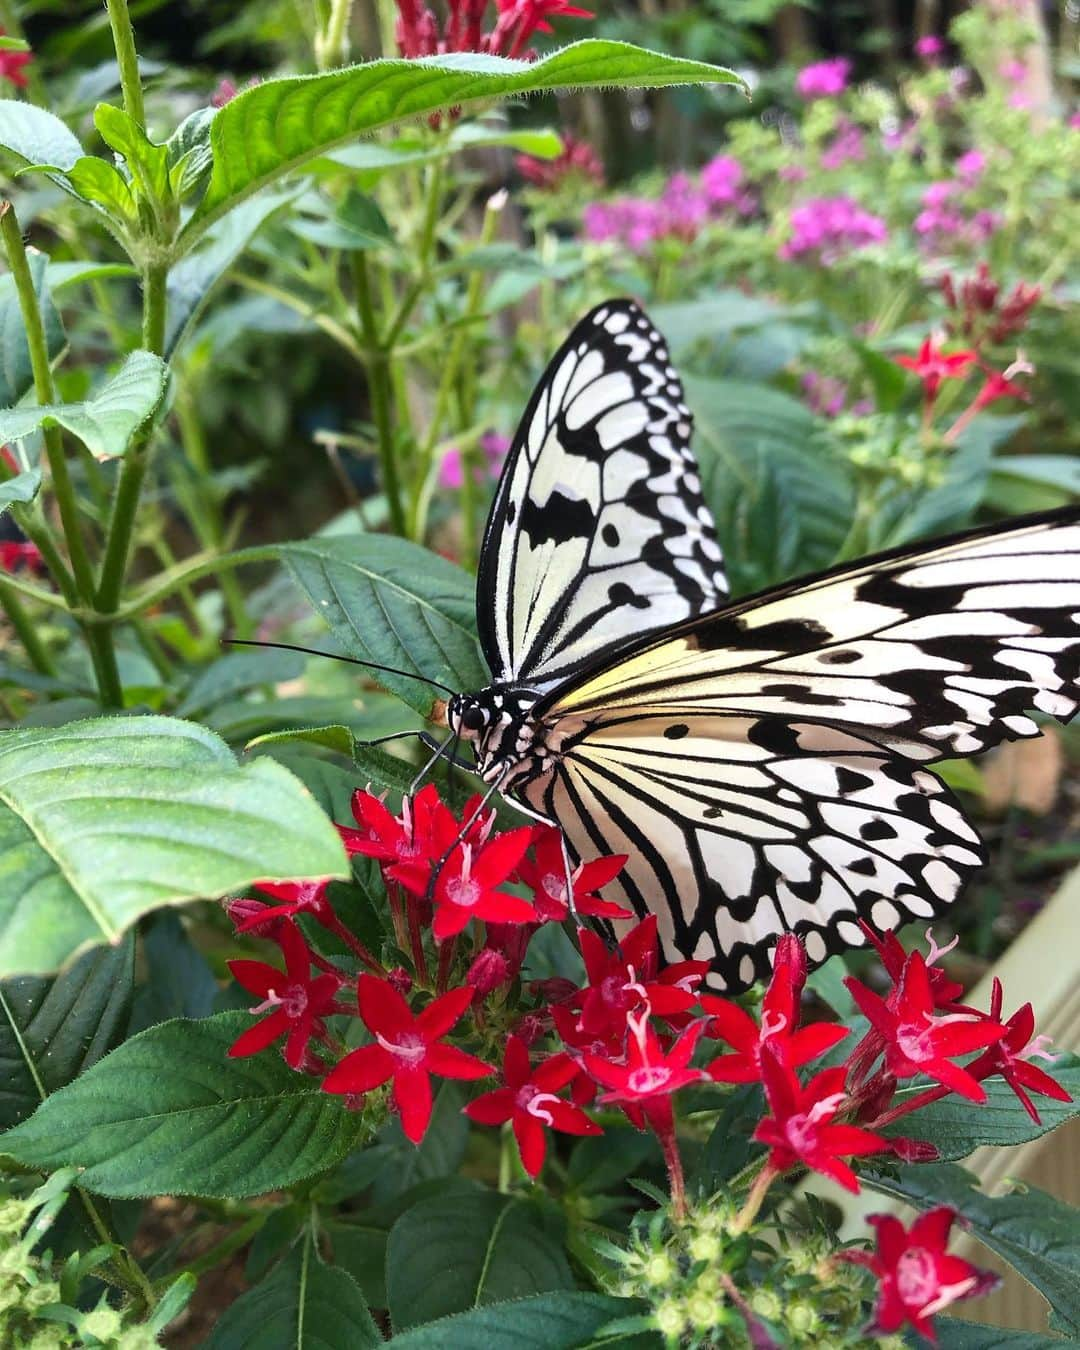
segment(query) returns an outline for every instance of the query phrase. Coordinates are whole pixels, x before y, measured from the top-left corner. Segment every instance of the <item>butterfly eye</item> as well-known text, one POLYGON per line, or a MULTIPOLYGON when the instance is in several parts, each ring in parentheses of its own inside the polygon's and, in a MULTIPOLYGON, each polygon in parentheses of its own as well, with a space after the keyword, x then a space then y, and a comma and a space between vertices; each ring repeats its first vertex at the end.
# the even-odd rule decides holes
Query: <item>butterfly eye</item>
POLYGON ((474 706, 467 709, 461 717, 461 724, 464 729, 470 731, 479 731, 485 726, 487 718, 485 713, 481 708, 474 706))

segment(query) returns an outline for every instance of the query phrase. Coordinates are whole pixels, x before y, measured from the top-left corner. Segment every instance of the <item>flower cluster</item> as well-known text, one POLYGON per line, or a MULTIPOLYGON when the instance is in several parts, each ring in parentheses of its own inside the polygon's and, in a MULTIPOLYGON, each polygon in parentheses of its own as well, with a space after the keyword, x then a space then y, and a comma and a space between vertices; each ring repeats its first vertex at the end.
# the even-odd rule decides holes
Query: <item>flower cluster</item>
MULTIPOLYGON (((281 949, 285 967, 243 958, 229 963, 236 980, 258 1000, 251 1012, 259 1018, 231 1047, 232 1056, 250 1055, 280 1041, 286 1062, 353 1106, 390 1100, 407 1138, 419 1143, 432 1121, 433 1079, 500 1080, 463 1109, 479 1125, 511 1125, 525 1173, 536 1179, 544 1168, 551 1132, 581 1136, 601 1133, 594 1107, 617 1108, 634 1126, 656 1134, 667 1166, 674 1219, 689 1213, 675 1126, 674 1097, 690 1087, 760 1083, 766 1108, 751 1135, 764 1149, 741 1208, 730 1207, 725 1230, 732 1239, 750 1230, 775 1178, 799 1166, 858 1191, 857 1159, 888 1152, 908 1162, 935 1158, 933 1146, 896 1133, 896 1122, 951 1092, 975 1104, 987 1100, 983 1081, 999 1075, 1037 1121, 1031 1093, 1068 1101, 1065 1090, 1031 1060, 1050 1057, 1027 1004, 1003 1021, 1000 984, 986 1013, 959 1003, 962 991, 939 964, 945 952, 932 943, 929 957, 866 929, 891 984, 884 994, 851 977, 845 982, 870 1028, 840 1062, 836 1050, 851 1032, 832 1021, 802 1022, 808 961, 800 938, 782 935, 757 1018, 738 1002, 703 991, 707 961, 663 962, 655 916, 647 916, 612 947, 588 927, 576 931, 585 978, 521 982, 530 939, 545 925, 581 916, 626 920, 632 915, 599 893, 619 876, 625 857, 598 858, 570 868, 559 832, 543 824, 496 831, 494 816, 475 798, 456 815, 430 783, 394 811, 367 789, 353 794, 353 825, 337 827, 349 853, 376 861, 387 888, 390 927, 380 958, 411 953, 412 968, 387 968, 340 921, 327 882, 262 883, 257 896, 228 904, 238 931, 270 939, 281 949), (362 967, 359 976, 311 946, 301 924, 333 933, 362 967), (363 1035, 342 1039, 341 1019, 358 1019, 363 1035), (896 1099, 898 1086, 916 1077, 925 1085, 896 1099), (491 1052, 504 1046, 498 1070, 491 1052)), ((906 1234, 890 1221, 879 1221, 877 1252, 851 1255, 879 1276, 877 1324, 885 1330, 908 1322, 925 1333, 934 1312, 985 1287, 981 1274, 943 1251, 949 1222, 942 1217, 906 1234)))
MULTIPOLYGON (((497 432, 487 432, 480 437, 479 446, 483 460, 483 467, 474 467, 474 478, 478 483, 496 479, 500 473, 511 443, 509 438, 497 432)), ((453 446, 443 456, 439 469, 438 482, 441 487, 454 489, 462 486, 464 479, 463 451, 453 446)))
MULTIPOLYGON (((5 80, 20 88, 26 88, 28 81, 24 68, 34 59, 32 53, 27 50, 0 50, 0 80, 5 80)), ((0 27, 0 36, 4 35, 5 30, 0 27)))
POLYGON ((840 57, 813 63, 802 68, 796 78, 796 90, 800 97, 808 101, 839 96, 846 89, 851 70, 851 62, 846 58, 840 57))
POLYGON ((592 19, 593 13, 562 0, 496 0, 495 24, 485 31, 489 0, 448 0, 445 19, 441 24, 433 11, 418 0, 396 0, 397 14, 395 36, 401 56, 412 58, 466 51, 482 52, 514 58, 530 58, 529 44, 536 33, 552 33, 550 18, 561 17, 592 19))
POLYGON ((792 210, 790 222, 791 233, 780 249, 781 259, 811 261, 821 266, 829 266, 850 253, 885 241, 888 235, 886 221, 863 208, 852 196, 840 195, 807 199, 792 210))
POLYGON ((992 210, 972 208, 968 200, 968 191, 973 185, 978 175, 972 176, 970 166, 984 161, 979 152, 975 151, 960 158, 969 165, 967 175, 931 183, 921 194, 921 210, 915 218, 913 227, 922 244, 933 253, 949 252, 960 246, 974 248, 984 243, 999 227, 999 218, 992 210))
POLYGON ((553 159, 542 159, 524 153, 515 156, 515 165, 522 178, 535 187, 548 191, 559 189, 568 183, 580 184, 584 182, 602 185, 605 178, 604 165, 591 143, 567 133, 563 133, 561 153, 553 159))

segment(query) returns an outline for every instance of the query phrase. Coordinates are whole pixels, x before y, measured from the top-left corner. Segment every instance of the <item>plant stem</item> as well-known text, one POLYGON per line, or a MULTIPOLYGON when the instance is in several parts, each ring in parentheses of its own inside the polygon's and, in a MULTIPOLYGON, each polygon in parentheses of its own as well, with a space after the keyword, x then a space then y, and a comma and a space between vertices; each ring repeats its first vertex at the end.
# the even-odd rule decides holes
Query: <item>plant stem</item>
POLYGON ((357 313, 365 348, 364 359, 367 372, 373 419, 376 428, 383 487, 387 499, 392 530, 399 536, 406 535, 406 522, 397 467, 391 407, 392 390, 389 365, 389 354, 380 341, 373 307, 368 263, 364 251, 353 251, 352 262, 357 313))
POLYGON ((113 1249, 112 1261, 118 1280, 124 1289, 148 1312, 153 1309, 157 1301, 157 1296, 151 1283, 138 1263, 118 1240, 97 1208, 88 1192, 81 1188, 75 1188, 91 1226, 104 1243, 113 1249))
POLYGON ((145 115, 142 89, 133 30, 126 0, 106 0, 106 3, 119 70, 125 111, 140 128, 145 128, 145 115))
POLYGON ((137 592, 107 620, 118 622, 133 617, 161 601, 188 583, 216 573, 221 569, 249 564, 278 561, 280 556, 279 547, 272 545, 260 545, 226 554, 189 558, 168 573, 163 574, 137 592))
POLYGON ((162 1280, 163 1285, 171 1285, 175 1279, 185 1275, 201 1276, 224 1262, 259 1232, 274 1211, 268 1209, 250 1216, 240 1225, 227 1234, 223 1239, 180 1270, 171 1273, 162 1280))
POLYGON ((773 1181, 779 1174, 779 1170, 766 1162, 752 1184, 745 1203, 733 1222, 729 1231, 734 1235, 743 1233, 751 1226, 773 1181))
POLYGON ((19 639, 27 656, 36 670, 45 675, 56 676, 56 668, 51 655, 41 640, 16 591, 5 582, 0 582, 0 603, 19 639))
POLYGON ((348 25, 351 14, 353 0, 331 0, 331 10, 325 31, 316 34, 315 43, 316 64, 320 71, 325 71, 333 66, 342 64, 348 56, 348 25))

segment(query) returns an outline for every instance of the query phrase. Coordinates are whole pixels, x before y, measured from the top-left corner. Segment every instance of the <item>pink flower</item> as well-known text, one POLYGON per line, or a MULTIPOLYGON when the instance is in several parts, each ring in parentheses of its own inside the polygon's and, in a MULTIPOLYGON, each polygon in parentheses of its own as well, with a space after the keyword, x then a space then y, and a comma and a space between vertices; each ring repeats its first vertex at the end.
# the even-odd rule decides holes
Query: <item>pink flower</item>
POLYGON ((987 161, 985 154, 977 149, 972 149, 957 158, 954 165, 954 169, 958 177, 964 182, 965 186, 972 186, 981 176, 985 168, 987 161))
POLYGON ((701 188, 709 205, 714 208, 735 205, 739 196, 739 189, 744 177, 744 171, 739 161, 732 156, 718 155, 711 160, 703 167, 700 177, 701 188))
POLYGON ((404 1133, 414 1143, 419 1143, 427 1128, 432 1110, 431 1076, 469 1080, 490 1076, 494 1070, 476 1057, 442 1041, 471 1003, 473 996, 472 988, 457 988, 430 1003, 421 1013, 415 1016, 402 996, 386 981, 364 973, 358 981, 358 1003, 361 1017, 376 1040, 349 1053, 329 1072, 322 1086, 329 1093, 352 1095, 366 1093, 388 1081, 392 1081, 392 1095, 399 1112, 404 1133))
POLYGON ((871 1332, 886 1335, 898 1331, 906 1322, 932 1343, 936 1343, 932 1317, 957 1301, 977 1296, 996 1286, 999 1277, 945 1251, 951 1227, 958 1214, 944 1205, 921 1214, 907 1230, 899 1219, 890 1215, 869 1215, 877 1231, 876 1251, 846 1250, 840 1253, 840 1258, 868 1267, 880 1281, 871 1332))
POLYGON ((821 166, 829 171, 838 168, 849 162, 859 162, 865 159, 866 152, 863 134, 858 125, 844 118, 830 144, 821 155, 821 166))
POLYGON ((885 240, 888 233, 885 221, 865 210, 850 196, 812 198, 796 207, 791 214, 791 235, 779 251, 783 259, 807 259, 822 265, 830 265, 851 252, 885 240))
POLYGON ((998 65, 998 75, 1009 84, 1021 84, 1028 76, 1028 67, 1024 61, 1016 57, 1012 57, 998 65))
MULTIPOLYGON (((481 485, 485 480, 492 481, 498 478, 511 443, 509 438, 495 432, 487 432, 480 438, 479 445, 485 461, 484 468, 474 467, 474 481, 481 485)), ((442 487, 459 489, 462 485, 464 476, 462 452, 454 446, 444 455, 439 468, 438 483, 442 487)))
POLYGON ((556 1095, 580 1073, 578 1066, 566 1053, 558 1053, 531 1068, 525 1042, 512 1034, 507 1041, 503 1075, 504 1087, 482 1095, 466 1106, 463 1112, 479 1124, 498 1125, 511 1121, 522 1164, 529 1175, 535 1179, 542 1169, 546 1154, 546 1128, 575 1135, 597 1135, 603 1132, 579 1107, 556 1095))
POLYGON ((801 97, 809 101, 819 98, 837 96, 846 89, 852 63, 846 58, 841 57, 814 63, 803 68, 798 74, 796 81, 796 90, 801 97))
POLYGON ((945 41, 940 37, 933 34, 927 34, 917 40, 914 46, 915 55, 929 64, 936 64, 939 58, 945 53, 945 41))
POLYGON ((342 981, 335 974, 322 974, 312 978, 310 972, 312 957, 305 941, 293 923, 285 921, 276 936, 285 957, 286 971, 259 961, 240 959, 228 961, 228 966, 235 979, 248 991, 262 1000, 251 1012, 270 1014, 242 1033, 229 1049, 228 1057, 244 1057, 260 1052, 284 1034, 286 1038, 284 1057, 292 1069, 319 1068, 319 1062, 309 1055, 308 1044, 312 1036, 326 1037, 325 1015, 346 1010, 334 1003, 342 981))

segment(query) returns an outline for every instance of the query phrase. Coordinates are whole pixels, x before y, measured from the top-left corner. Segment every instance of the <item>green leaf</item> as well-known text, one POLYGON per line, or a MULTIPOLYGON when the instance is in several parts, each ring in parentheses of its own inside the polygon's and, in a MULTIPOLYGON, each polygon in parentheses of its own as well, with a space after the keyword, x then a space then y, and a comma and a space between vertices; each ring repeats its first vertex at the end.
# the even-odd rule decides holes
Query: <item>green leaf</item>
MULTIPOLYGON (((1033 1122, 1009 1085, 1000 1077, 988 1079, 983 1083, 988 1100, 976 1109, 959 1098, 947 1097, 920 1109, 885 1130, 886 1134, 912 1136, 930 1141, 938 1148, 942 1161, 957 1161, 984 1145, 1011 1146, 1038 1138, 1080 1114, 1080 1058, 1066 1054, 1054 1064, 1039 1064, 1074 1097, 1071 1103, 1032 1094, 1042 1123, 1033 1122)), ((920 1090, 907 1088, 897 1094, 896 1102, 901 1103, 905 1095, 920 1090)))
POLYGON ((168 313, 164 350, 166 358, 175 350, 213 291, 267 220, 295 197, 295 190, 267 193, 233 212, 210 232, 203 247, 170 268, 167 281, 168 313))
POLYGON ((243 1059, 227 1059, 228 1047, 253 1023, 250 1014, 236 1011, 196 1021, 180 1019, 156 1025, 125 1042, 73 1082, 50 1096, 29 1119, 0 1137, 0 1150, 28 1166, 50 1169, 67 1164, 81 1168, 80 1185, 110 1197, 132 1197, 162 1194, 194 1194, 225 1198, 255 1195, 283 1188, 334 1165, 361 1142, 362 1116, 346 1110, 341 1100, 322 1091, 318 1079, 290 1070, 276 1049, 243 1059))
POLYGON ((2 733, 0 746, 0 974, 45 972, 60 965, 84 944, 115 940, 140 914, 167 904, 228 894, 261 878, 348 877, 345 853, 330 822, 295 778, 270 758, 240 767, 218 736, 190 722, 149 716, 102 719, 2 733))
POLYGON ((851 338, 851 344, 860 361, 873 389, 875 406, 878 412, 894 412, 903 400, 908 382, 907 372, 892 359, 861 341, 851 338))
POLYGON ((566 1291, 500 1303, 422 1326, 393 1337, 394 1350, 509 1350, 588 1350, 592 1347, 608 1346, 627 1350, 662 1345, 658 1336, 603 1335, 605 1325, 643 1313, 644 1305, 632 1301, 588 1293, 566 1291))
POLYGON ((218 1320, 209 1338, 203 1344, 203 1350, 365 1350, 383 1343, 358 1286, 344 1270, 322 1263, 307 1242, 287 1257, 266 1279, 235 1301, 218 1320))
POLYGON ((210 708, 247 690, 297 679, 305 670, 306 658, 303 653, 267 648, 268 649, 230 651, 199 671, 188 684, 176 709, 177 716, 188 717, 204 713, 210 708))
POLYGON ((123 1035, 132 993, 134 943, 128 939, 117 947, 91 950, 56 978, 22 977, 0 982, 0 1129, 8 1129, 30 1115, 49 1094, 64 1086, 109 1051, 123 1035))
MULTIPOLYGON (((289 221, 289 228, 296 234, 325 248, 341 248, 359 251, 364 251, 395 244, 393 232, 374 199, 353 189, 332 213, 322 209, 313 220, 300 215, 289 221)), ((317 207, 329 205, 316 198, 317 207)), ((301 204, 302 211, 306 202, 301 204)))
POLYGON ((153 1025, 180 1017, 196 1019, 211 1016, 218 993, 218 984, 206 960, 192 943, 177 913, 166 911, 155 916, 144 930, 142 957, 146 970, 146 980, 137 990, 128 1034, 133 1035, 153 1025))
POLYGON ((109 214, 120 222, 128 222, 134 219, 137 213, 135 200, 127 181, 114 165, 97 156, 83 156, 67 171, 67 179, 77 194, 85 200, 101 207, 109 214))
POLYGON ((97 459, 104 460, 122 455, 136 432, 154 413, 164 393, 168 369, 155 354, 137 349, 129 355, 115 376, 106 383, 94 397, 84 402, 16 407, 0 410, 0 443, 23 439, 45 425, 58 425, 74 433, 97 459))
MULTIPOLYGON (((1080 1350, 1080 1342, 1023 1331, 1007 1330, 946 1316, 939 1316, 934 1319, 937 1350, 1080 1350)), ((921 1347, 930 1344, 921 1338, 914 1341, 921 1347)))
POLYGON ((64 123, 53 114, 30 103, 14 100, 0 100, 0 147, 10 151, 28 164, 54 166, 63 172, 69 169, 85 154, 82 146, 64 123))
POLYGON ((922 1210, 945 1204, 957 1209, 972 1235, 1008 1262, 1049 1301, 1052 1309, 1051 1328, 1072 1335, 1080 1334, 1080 1211, 1031 1186, 1006 1195, 991 1197, 977 1191, 975 1176, 951 1162, 898 1167, 893 1175, 877 1175, 869 1168, 862 1173, 865 1183, 873 1189, 906 1201, 922 1210))
POLYGON ((382 1131, 374 1150, 379 1166, 373 1177, 373 1200, 380 1205, 389 1202, 422 1181, 452 1176, 464 1157, 469 1135, 470 1125, 462 1110, 466 1100, 461 1084, 449 1079, 437 1089, 429 1128, 418 1147, 407 1140, 396 1117, 382 1131))
POLYGON ((388 144, 364 141, 331 152, 325 158, 332 163, 351 169, 360 175, 361 184, 368 185, 378 180, 385 172, 419 164, 435 162, 461 149, 505 147, 542 159, 553 159, 562 151, 562 141, 557 132, 549 129, 518 128, 474 122, 462 122, 454 128, 445 142, 433 144, 429 141, 401 138, 388 144))
MULTIPOLYGON (((490 680, 475 639, 474 581, 461 568, 411 542, 385 536, 354 535, 347 538, 326 538, 282 546, 280 552, 293 575, 349 655, 416 672, 458 690, 478 689, 490 680)), ((371 677, 426 717, 441 694, 419 680, 373 671, 371 677)))
POLYGON ((41 488, 42 476, 40 469, 35 468, 18 474, 14 477, 0 484, 0 515, 15 503, 28 503, 34 500, 41 488))
POLYGON ((269 81, 237 95, 216 115, 210 130, 214 159, 208 188, 180 239, 191 243, 211 223, 253 193, 320 154, 391 123, 474 102, 566 88, 642 88, 694 83, 743 84, 735 73, 714 65, 666 57, 624 43, 585 39, 532 63, 467 52, 415 61, 381 60, 313 77, 295 77, 269 81))
MULTIPOLYGON (((11 273, 5 273, 0 279, 0 408, 19 402, 33 387, 33 375, 19 300, 11 273)), ((28 260, 43 324, 50 362, 58 356, 66 344, 64 329, 50 296, 46 270, 49 261, 46 255, 31 248, 28 252, 28 260)))
POLYGON ((413 1206, 393 1225, 388 1242, 386 1276, 388 1306, 395 1328, 401 1330, 483 1305, 574 1286, 563 1248, 561 1233, 551 1214, 525 1198, 482 1191, 474 1195, 437 1196, 413 1206))
POLYGON ((133 178, 141 187, 145 196, 157 203, 165 203, 171 196, 169 173, 169 148, 151 142, 142 127, 123 109, 102 102, 94 109, 94 123, 99 133, 108 145, 123 157, 133 178))

